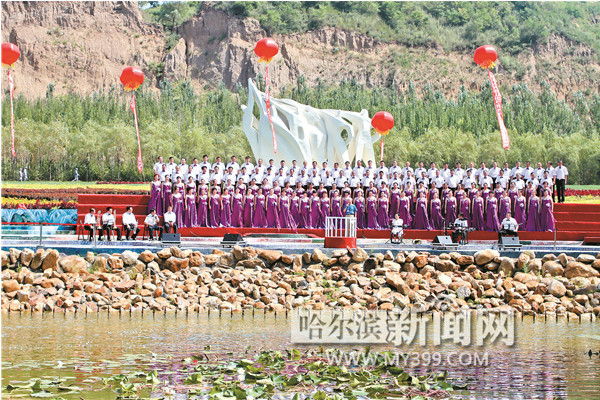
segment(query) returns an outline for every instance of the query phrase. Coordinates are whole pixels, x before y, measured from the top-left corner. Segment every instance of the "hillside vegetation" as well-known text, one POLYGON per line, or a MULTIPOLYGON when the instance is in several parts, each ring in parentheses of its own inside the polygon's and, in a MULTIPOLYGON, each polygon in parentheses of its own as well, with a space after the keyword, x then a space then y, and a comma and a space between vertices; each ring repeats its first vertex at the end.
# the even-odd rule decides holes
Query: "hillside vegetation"
MULTIPOLYGON (((594 2, 402 2, 299 1, 277 2, 240 1, 214 3, 216 7, 238 17, 251 17, 257 19, 268 34, 283 34, 300 33, 328 26, 360 32, 385 42, 395 42, 411 46, 440 46, 447 52, 469 50, 484 43, 493 43, 505 53, 514 55, 546 41, 551 34, 558 34, 570 40, 584 44, 595 50, 597 58, 600 51, 600 3, 594 2)), ((172 29, 192 18, 202 8, 202 2, 169 2, 161 4, 150 2, 152 7, 146 11, 151 20, 172 29)))

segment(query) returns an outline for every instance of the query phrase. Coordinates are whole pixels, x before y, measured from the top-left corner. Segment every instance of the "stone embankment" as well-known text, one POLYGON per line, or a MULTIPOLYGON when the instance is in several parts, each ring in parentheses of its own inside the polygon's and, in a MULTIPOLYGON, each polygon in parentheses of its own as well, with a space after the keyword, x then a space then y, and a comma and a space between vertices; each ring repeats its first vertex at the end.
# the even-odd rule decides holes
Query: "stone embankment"
POLYGON ((12 312, 25 311, 59 311, 96 312, 100 310, 147 311, 177 310, 191 312, 209 309, 233 311, 255 308, 277 312, 300 307, 321 310, 335 307, 389 310, 397 307, 423 311, 472 308, 503 309, 513 308, 525 314, 565 315, 575 318, 594 318, 600 316, 600 256, 583 254, 575 258, 562 254, 558 256, 547 254, 540 258, 530 251, 525 251, 516 259, 501 256, 496 250, 483 250, 473 256, 454 253, 436 255, 406 251, 369 254, 363 250, 335 250, 330 256, 317 249, 312 253, 289 255, 276 251, 236 246, 230 253, 216 249, 209 255, 174 247, 154 253, 146 250, 140 254, 130 251, 109 255, 88 252, 86 257, 61 255, 57 250, 10 249, 2 252, 2 310, 12 312))

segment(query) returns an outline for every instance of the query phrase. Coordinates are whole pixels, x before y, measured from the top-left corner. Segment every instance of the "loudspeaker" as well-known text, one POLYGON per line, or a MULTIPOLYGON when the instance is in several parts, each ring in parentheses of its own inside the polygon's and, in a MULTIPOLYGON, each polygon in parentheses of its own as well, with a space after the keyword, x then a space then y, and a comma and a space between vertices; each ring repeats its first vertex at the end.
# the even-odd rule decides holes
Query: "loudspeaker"
POLYGON ((223 242, 238 242, 243 241, 242 235, 237 233, 227 233, 224 235, 223 242))
POLYGON ((518 237, 501 237, 500 239, 500 243, 498 243, 502 246, 520 246, 520 241, 518 237))
POLYGON ((451 245, 453 244, 452 240, 450 236, 436 236, 433 241, 433 244, 447 245, 451 245))
POLYGON ((162 241, 165 242, 179 242, 181 241, 179 233, 164 233, 162 236, 162 241))

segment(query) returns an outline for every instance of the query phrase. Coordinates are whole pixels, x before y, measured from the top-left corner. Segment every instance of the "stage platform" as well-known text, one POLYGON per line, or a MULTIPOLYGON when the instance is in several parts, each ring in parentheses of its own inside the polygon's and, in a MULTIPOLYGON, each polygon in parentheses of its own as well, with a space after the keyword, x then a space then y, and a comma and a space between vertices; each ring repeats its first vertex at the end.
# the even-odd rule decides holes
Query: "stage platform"
MULTIPOLYGON (((556 239, 560 241, 586 241, 593 244, 596 238, 600 239, 600 204, 559 203, 554 205, 557 232, 556 239)), ((148 210, 149 195, 114 195, 80 194, 78 200, 77 220, 81 223, 91 207, 104 211, 108 205, 116 209, 118 226, 122 221, 122 215, 128 205, 133 206, 138 222, 142 225, 148 210)), ((300 234, 324 238, 324 229, 300 229, 294 230, 286 229, 244 228, 181 228, 179 231, 183 237, 222 237, 227 233, 238 233, 245 236, 251 234, 300 234)), ((407 239, 433 240, 437 235, 443 234, 443 231, 431 230, 432 231, 406 229, 404 234, 407 239)), ((520 231, 519 236, 522 241, 554 241, 554 232, 530 232, 520 231)), ((389 239, 391 230, 363 230, 359 229, 356 236, 360 239, 389 239)), ((493 232, 476 231, 469 234, 469 240, 482 241, 497 241, 497 234, 493 232)))

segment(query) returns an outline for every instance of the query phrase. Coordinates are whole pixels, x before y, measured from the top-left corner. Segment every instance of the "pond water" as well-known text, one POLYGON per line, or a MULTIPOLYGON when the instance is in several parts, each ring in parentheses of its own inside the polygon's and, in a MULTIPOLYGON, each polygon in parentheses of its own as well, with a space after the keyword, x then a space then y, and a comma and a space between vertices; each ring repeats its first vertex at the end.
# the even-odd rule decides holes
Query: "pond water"
MULTIPOLYGON (((99 378, 122 373, 157 370, 160 380, 175 380, 183 358, 206 352, 206 346, 211 346, 210 357, 226 357, 225 352, 232 352, 231 357, 240 358, 249 346, 255 351, 310 347, 290 344, 290 321, 281 315, 227 316, 220 318, 213 313, 209 318, 206 314, 174 315, 122 315, 93 314, 87 315, 2 315, 2 385, 27 381, 39 377, 45 379, 67 378, 64 385, 76 385, 82 389, 81 393, 64 392, 59 395, 66 399, 116 399, 118 395, 108 388, 103 389, 99 378)), ((432 351, 447 355, 460 350, 488 354, 488 366, 457 366, 443 365, 430 369, 437 371, 447 369, 450 377, 467 384, 468 392, 454 392, 453 397, 480 399, 600 399, 600 356, 589 357, 586 353, 591 349, 595 352, 600 351, 600 326, 597 322, 535 321, 517 321, 516 343, 511 348, 498 343, 482 348, 460 348, 451 346, 394 348, 377 345, 376 350, 392 349, 401 352, 417 352, 432 351)), ((28 394, 16 396, 3 393, 2 398, 29 398, 28 394)), ((428 368, 420 367, 415 372, 424 372, 428 368)), ((176 395, 172 398, 186 398, 176 395)))

